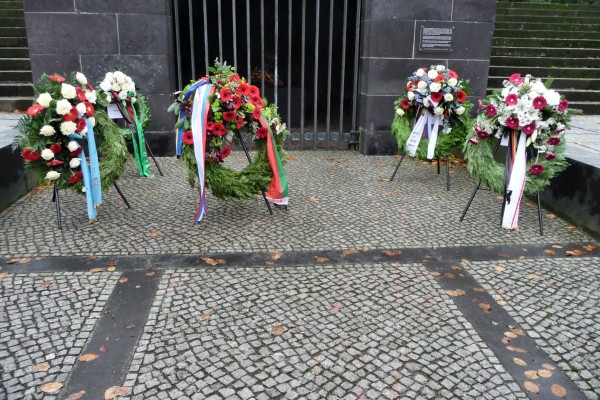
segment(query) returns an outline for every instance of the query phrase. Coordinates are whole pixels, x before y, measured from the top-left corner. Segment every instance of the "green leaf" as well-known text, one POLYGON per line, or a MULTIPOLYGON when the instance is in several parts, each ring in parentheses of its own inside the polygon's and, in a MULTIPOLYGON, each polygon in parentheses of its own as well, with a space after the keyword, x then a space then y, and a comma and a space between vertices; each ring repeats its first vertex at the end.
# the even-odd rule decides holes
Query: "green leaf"
POLYGON ((168 112, 172 112, 179 109, 179 103, 175 102, 171 104, 167 110, 168 112))
POLYGON ((184 123, 187 120, 185 119, 179 119, 175 125, 174 127, 175 129, 179 129, 179 128, 183 127, 184 123))

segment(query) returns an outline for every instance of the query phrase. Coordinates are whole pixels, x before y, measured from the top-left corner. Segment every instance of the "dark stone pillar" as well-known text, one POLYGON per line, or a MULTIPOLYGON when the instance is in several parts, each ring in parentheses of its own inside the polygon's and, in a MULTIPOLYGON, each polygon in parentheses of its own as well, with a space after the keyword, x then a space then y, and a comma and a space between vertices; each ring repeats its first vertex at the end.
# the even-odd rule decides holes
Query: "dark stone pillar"
POLYGON ((496 6, 496 0, 363 0, 361 46, 358 125, 362 131, 360 149, 363 154, 393 154, 397 149, 395 141, 389 130, 394 116, 393 103, 404 91, 407 77, 418 68, 439 64, 443 64, 454 70, 464 79, 469 79, 473 92, 469 100, 473 102, 485 96, 496 6), (452 28, 451 51, 421 51, 421 31, 423 27, 430 28, 452 28))
POLYGON ((140 91, 147 96, 152 113, 152 121, 145 136, 155 152, 161 155, 174 155, 173 125, 175 121, 173 115, 165 111, 173 99, 171 95, 175 90, 175 76, 171 0, 24 0, 24 5, 33 77, 36 81, 42 73, 55 73, 66 74, 73 71, 82 71, 93 84, 102 80, 107 71, 120 70, 132 77, 140 91))

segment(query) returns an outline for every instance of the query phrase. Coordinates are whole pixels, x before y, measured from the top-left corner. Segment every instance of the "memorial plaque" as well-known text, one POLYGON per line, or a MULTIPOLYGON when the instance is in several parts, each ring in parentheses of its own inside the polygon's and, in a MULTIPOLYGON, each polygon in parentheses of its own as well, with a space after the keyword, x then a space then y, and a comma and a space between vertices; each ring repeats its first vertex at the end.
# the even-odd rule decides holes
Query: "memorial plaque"
POLYGON ((419 47, 419 51, 425 52, 427 51, 448 52, 452 52, 452 38, 453 28, 429 27, 422 26, 419 47))

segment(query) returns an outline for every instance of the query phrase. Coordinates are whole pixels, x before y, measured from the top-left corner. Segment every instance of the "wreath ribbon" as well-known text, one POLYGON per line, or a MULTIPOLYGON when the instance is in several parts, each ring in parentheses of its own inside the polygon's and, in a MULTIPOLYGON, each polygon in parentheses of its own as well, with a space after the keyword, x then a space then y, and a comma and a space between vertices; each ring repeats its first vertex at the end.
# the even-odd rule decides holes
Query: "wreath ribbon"
POLYGON ((262 114, 259 120, 262 127, 267 127, 269 134, 267 139, 267 154, 270 166, 273 173, 273 176, 266 194, 267 199, 277 205, 286 206, 289 200, 288 193, 288 181, 286 172, 278 152, 274 136, 271 128, 262 114))
POLYGON ((135 159, 139 174, 143 177, 151 177, 150 169, 145 147, 145 141, 143 129, 134 107, 122 100, 117 100, 116 103, 121 114, 129 126, 132 133, 132 141, 135 159))
MULTIPOLYGON (((427 159, 434 159, 435 149, 437 141, 439 128, 442 123, 442 121, 440 117, 431 113, 429 110, 419 107, 415 123, 412 131, 406 143, 406 149, 409 156, 414 157, 421 139, 424 138, 429 140, 427 151, 427 159)), ((435 108, 438 104, 429 99, 429 96, 426 100, 433 104, 435 108)))
POLYGON ((521 201, 524 191, 526 180, 526 165, 527 161, 526 150, 526 144, 527 138, 525 134, 516 130, 512 130, 509 134, 508 147, 506 159, 505 179, 506 191, 504 209, 502 220, 502 227, 506 229, 515 229, 518 224, 519 210, 521 201))
MULTIPOLYGON (((82 172, 84 185, 85 189, 87 209, 88 216, 91 222, 97 218, 96 207, 102 203, 102 192, 100 174, 98 155, 94 134, 93 127, 87 118, 85 118, 87 129, 87 137, 89 164, 84 150, 79 153, 80 167, 82 172)), ((80 135, 75 133, 67 136, 72 140, 84 138, 80 135)))

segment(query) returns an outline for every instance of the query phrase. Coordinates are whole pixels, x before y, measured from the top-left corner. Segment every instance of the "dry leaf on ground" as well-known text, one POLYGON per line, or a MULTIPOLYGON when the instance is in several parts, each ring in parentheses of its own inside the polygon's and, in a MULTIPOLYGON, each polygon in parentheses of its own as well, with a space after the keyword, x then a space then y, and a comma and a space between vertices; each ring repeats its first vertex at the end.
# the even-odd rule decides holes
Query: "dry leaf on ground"
POLYGON ((555 370, 555 367, 553 365, 549 364, 542 364, 542 366, 544 369, 551 370, 555 370))
POLYGON ((65 400, 78 400, 82 398, 85 395, 86 391, 84 390, 83 390, 73 393, 66 398, 65 400))
POLYGON ((585 248, 589 251, 593 251, 597 249, 598 247, 598 246, 590 244, 589 245, 585 245, 584 248, 585 248))
POLYGON ((456 276, 454 274, 446 272, 444 275, 445 278, 448 279, 454 279, 456 276))
POLYGON ((50 288, 52 286, 53 282, 51 281, 43 281, 41 285, 44 288, 50 288))
POLYGON ((541 369, 537 371, 537 372, 540 377, 547 378, 551 377, 553 374, 554 373, 550 370, 545 369, 541 369))
POLYGON ((525 361, 519 358, 514 357, 513 359, 512 359, 515 364, 522 366, 526 366, 528 364, 525 361))
POLYGON ((226 260, 222 259, 214 259, 207 257, 205 257, 200 259, 204 261, 204 262, 210 265, 216 265, 225 264, 226 262, 226 260))
POLYGON ((502 266, 498 265, 494 268, 498 271, 506 271, 506 268, 502 266))
POLYGON ((271 259, 274 260, 278 260, 282 257, 282 253, 278 251, 276 251, 271 253, 271 259))
POLYGON ((525 381, 523 385, 526 390, 530 392, 535 394, 539 393, 540 389, 538 385, 530 381, 525 381))
POLYGON ((552 245, 553 248, 562 249, 563 247, 564 246, 553 244, 555 245, 552 245))
POLYGON ((479 287, 475 288, 472 289, 476 292, 484 292, 484 289, 479 287))
POLYGON ((536 370, 528 370, 527 372, 526 370, 524 374, 527 379, 529 379, 534 380, 539 378, 539 377, 536 370))
POLYGON ((151 231, 150 234, 151 237, 154 238, 158 237, 159 236, 159 232, 157 231, 151 231))
POLYGON ((88 354, 84 354, 78 357, 78 360, 82 362, 87 362, 92 361, 98 358, 99 356, 99 355, 91 353, 86 353, 88 354))
POLYGON ((382 253, 387 256, 391 257, 396 256, 402 253, 400 250, 383 250, 382 253))
POLYGON ((316 197, 308 197, 307 200, 312 202, 316 202, 320 200, 320 198, 316 197))
POLYGON ((479 306, 479 308, 483 311, 487 313, 491 312, 492 308, 488 303, 480 303, 479 306))
POLYGON ((131 329, 135 328, 136 325, 132 323, 131 323, 127 325, 126 324, 126 329, 131 329))
POLYGON ((49 365, 48 363, 38 363, 40 364, 36 364, 35 367, 36 372, 44 372, 48 371, 50 366, 49 365))
POLYGON ((578 228, 577 227, 572 225, 568 225, 570 226, 565 227, 570 230, 574 230, 578 228))
POLYGON ((211 319, 211 315, 209 314, 202 314, 201 313, 200 318, 205 320, 209 320, 211 319))
POLYGON ((31 261, 31 258, 28 257, 24 257, 18 260, 18 262, 22 264, 23 264, 27 263, 31 261))
POLYGON ((511 331, 509 331, 504 333, 505 336, 510 338, 513 339, 518 337, 519 336, 515 333, 511 331))
POLYGON ((581 250, 577 249, 573 250, 566 251, 566 256, 579 256, 585 254, 585 252, 581 250))
POLYGON ((280 335, 283 334, 285 329, 281 326, 279 325, 272 327, 272 333, 276 335, 280 335))
POLYGON ((146 277, 150 277, 154 276, 155 272, 153 271, 147 271, 145 274, 146 277))
POLYGON ((315 260, 319 263, 322 263, 330 261, 330 259, 326 257, 316 256, 314 256, 315 260))
POLYGON ((563 387, 557 384, 553 384, 551 387, 551 390, 553 394, 559 397, 563 397, 562 398, 566 397, 567 393, 566 389, 563 387))
POLYGON ((64 384, 60 382, 50 382, 41 386, 41 390, 42 392, 50 394, 55 393, 59 390, 64 386, 64 384))
POLYGON ((551 213, 547 214, 546 213, 547 218, 551 219, 555 219, 556 217, 556 215, 551 213))
POLYGON ((454 290, 446 290, 446 293, 451 296, 463 296, 465 295, 465 291, 461 289, 458 289, 454 290))
POLYGON ((111 400, 119 396, 129 395, 129 388, 118 386, 112 386, 106 390, 104 396, 105 400, 111 400))
POLYGON ((17 261, 18 263, 18 259, 10 259, 12 260, 8 260, 6 263, 7 265, 11 265, 16 263, 17 261))
POLYGON ((505 347, 509 350, 512 351, 519 353, 526 353, 526 349, 525 351, 524 349, 512 346, 508 345, 510 346, 505 347))
POLYGON ((432 276, 440 276, 440 273, 438 272, 433 271, 428 273, 428 274, 432 276))
POLYGON ((502 306, 507 304, 508 303, 504 300, 499 300, 498 299, 497 304, 502 306))
POLYGON ((121 277, 119 280, 120 283, 126 283, 128 280, 129 279, 125 277, 121 277))
POLYGON ((102 345, 99 347, 99 351, 103 352, 107 352, 108 350, 108 346, 104 345, 102 345))
POLYGON ((92 268, 90 271, 91 273, 95 273, 104 272, 104 268, 100 267, 96 267, 98 268, 92 268))
POLYGON ((548 249, 544 250, 545 253, 549 255, 555 255, 556 253, 555 251, 548 249))
POLYGON ((540 278, 540 276, 536 274, 527 274, 526 277, 532 279, 539 280, 540 278))
POLYGON ((352 254, 356 254, 359 253, 359 250, 355 249, 350 249, 346 250, 341 253, 341 257, 345 257, 352 254))

